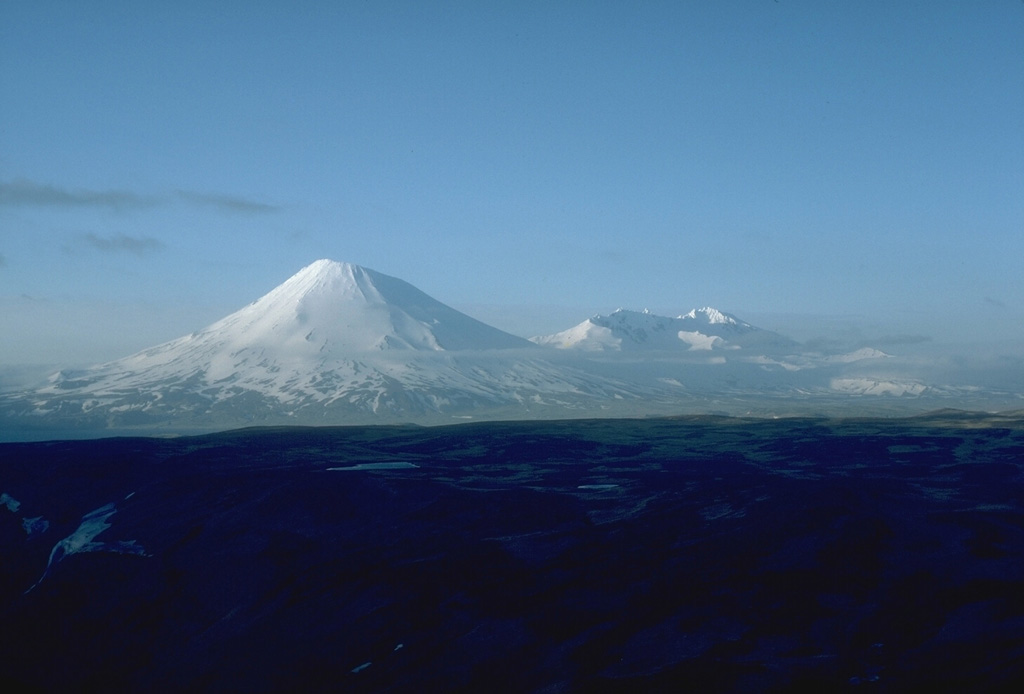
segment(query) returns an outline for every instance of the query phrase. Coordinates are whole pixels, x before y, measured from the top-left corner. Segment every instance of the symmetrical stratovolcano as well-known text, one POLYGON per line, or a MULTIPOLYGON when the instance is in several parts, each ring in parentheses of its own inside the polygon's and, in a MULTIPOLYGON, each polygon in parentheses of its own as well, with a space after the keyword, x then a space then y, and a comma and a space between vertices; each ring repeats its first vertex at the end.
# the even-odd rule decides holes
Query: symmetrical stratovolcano
POLYGON ((189 344, 215 353, 220 361, 225 354, 249 356, 254 350, 277 359, 290 359, 391 350, 480 350, 530 347, 528 341, 496 329, 442 304, 404 281, 357 265, 322 259, 311 264, 255 302, 198 333, 167 345, 168 350, 189 344))

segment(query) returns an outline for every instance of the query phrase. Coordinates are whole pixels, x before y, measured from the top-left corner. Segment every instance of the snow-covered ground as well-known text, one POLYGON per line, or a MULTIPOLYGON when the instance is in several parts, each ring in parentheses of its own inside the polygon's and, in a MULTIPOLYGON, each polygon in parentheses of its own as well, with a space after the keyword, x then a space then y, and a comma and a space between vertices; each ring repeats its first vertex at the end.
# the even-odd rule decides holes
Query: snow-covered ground
POLYGON ((28 589, 26 593, 39 586, 51 573, 57 564, 70 555, 87 552, 108 552, 146 556, 145 550, 135 540, 107 542, 96 541, 96 538, 111 527, 110 519, 117 511, 115 503, 108 503, 84 515, 75 531, 55 544, 50 554, 48 562, 39 580, 28 589))

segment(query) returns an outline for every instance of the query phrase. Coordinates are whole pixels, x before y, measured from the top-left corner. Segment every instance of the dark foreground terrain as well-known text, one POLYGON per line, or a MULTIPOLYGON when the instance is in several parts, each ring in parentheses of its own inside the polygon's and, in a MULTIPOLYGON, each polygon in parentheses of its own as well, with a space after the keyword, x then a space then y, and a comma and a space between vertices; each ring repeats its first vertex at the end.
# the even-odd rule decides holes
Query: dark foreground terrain
POLYGON ((473 424, 437 428, 391 427, 244 430, 192 438, 107 440, 0 445, 0 678, 4 691, 772 691, 808 686, 821 691, 1020 691, 1024 673, 1024 418, 944 414, 901 420, 746 420, 713 418, 473 424))

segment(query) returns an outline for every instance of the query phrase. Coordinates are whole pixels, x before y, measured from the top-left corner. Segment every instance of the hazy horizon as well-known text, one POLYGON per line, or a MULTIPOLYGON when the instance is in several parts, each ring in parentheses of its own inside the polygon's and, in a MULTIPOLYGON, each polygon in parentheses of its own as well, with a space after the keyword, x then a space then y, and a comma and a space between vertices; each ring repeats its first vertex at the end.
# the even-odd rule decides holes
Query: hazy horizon
MULTIPOLYGON (((66 305, 61 302, 20 297, 20 301, 34 305, 34 311, 11 312, 25 322, 32 321, 30 328, 9 332, 5 347, 7 357, 0 365, 8 374, 23 368, 80 367, 126 357, 136 352, 198 331, 259 298, 274 287, 270 287, 244 303, 230 307, 225 303, 183 307, 172 304, 141 306, 126 300, 120 302, 66 305), (131 323, 131 334, 112 333, 109 326, 131 323)), ((755 325, 788 336, 814 350, 833 351, 870 346, 879 349, 915 353, 931 353, 970 348, 996 353, 1024 351, 1024 337, 1012 333, 978 335, 963 332, 963 326, 950 325, 947 332, 932 335, 921 332, 928 324, 927 318, 907 312, 908 316, 849 314, 826 315, 793 313, 784 311, 746 313, 727 307, 715 306, 755 325)), ((514 305, 467 303, 450 305, 457 310, 514 335, 527 338, 562 331, 596 315, 606 315, 618 309, 647 310, 658 315, 676 316, 703 305, 698 303, 673 307, 654 303, 633 306, 613 305, 594 307, 547 304, 514 305)))
POLYGON ((83 364, 114 359, 201 328, 259 298, 317 257, 357 263, 408 281, 440 301, 521 337, 551 333, 620 307, 673 315, 707 304, 802 341, 937 351, 936 345, 980 345, 994 353, 1024 358, 1024 291, 1018 261, 1024 254, 1024 50, 1024 3, 898 5, 751 1, 708 5, 539 3, 480 6, 411 3, 179 4, 160 8, 109 3, 5 2, 0 12, 0 360, 6 370, 25 364, 83 364))

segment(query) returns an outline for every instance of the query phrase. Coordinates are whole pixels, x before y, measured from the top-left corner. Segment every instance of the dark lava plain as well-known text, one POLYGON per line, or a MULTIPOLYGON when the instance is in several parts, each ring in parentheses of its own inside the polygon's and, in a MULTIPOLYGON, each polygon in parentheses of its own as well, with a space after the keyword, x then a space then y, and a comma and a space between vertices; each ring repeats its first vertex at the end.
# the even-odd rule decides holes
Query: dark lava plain
POLYGON ((946 412, 906 419, 735 419, 707 417, 467 424, 444 427, 255 428, 179 439, 133 438, 0 445, 0 679, 5 691, 509 691, 531 692, 649 691, 1021 691, 1024 669, 1024 417, 946 412))

